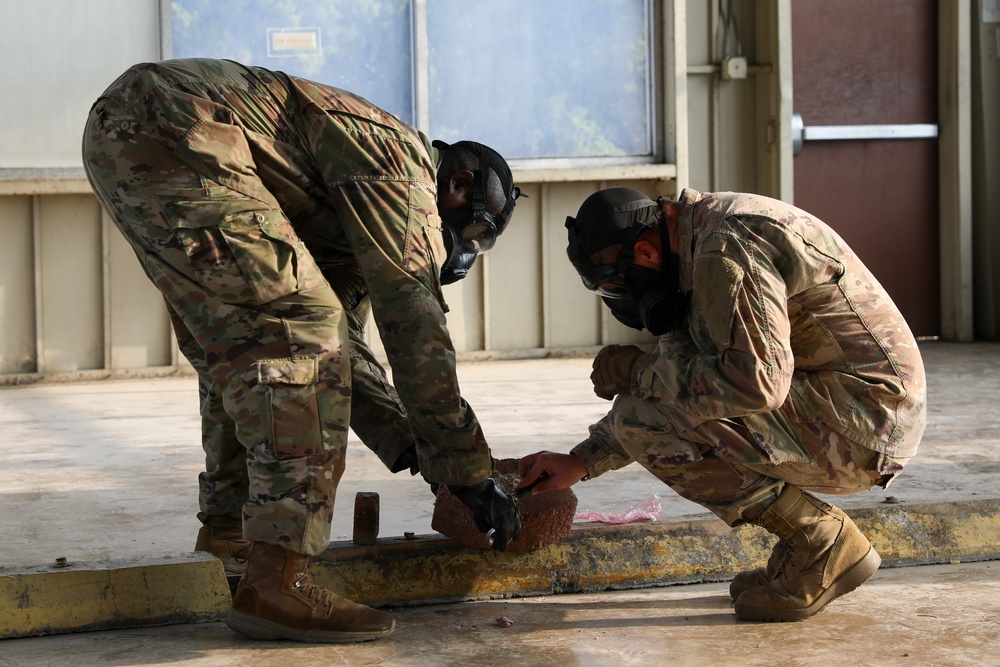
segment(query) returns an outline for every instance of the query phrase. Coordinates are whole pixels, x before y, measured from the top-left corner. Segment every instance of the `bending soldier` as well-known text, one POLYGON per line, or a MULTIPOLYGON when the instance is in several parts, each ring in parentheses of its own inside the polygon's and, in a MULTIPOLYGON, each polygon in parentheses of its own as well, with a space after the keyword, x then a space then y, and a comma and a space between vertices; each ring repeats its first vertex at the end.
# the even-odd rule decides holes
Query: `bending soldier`
POLYGON ((83 142, 85 168, 95 193, 164 297, 181 350, 198 372, 206 468, 200 477, 200 548, 224 557, 249 557, 227 622, 248 637, 335 642, 368 640, 390 633, 395 623, 389 614, 347 601, 314 584, 306 572, 307 560, 327 548, 337 485, 343 473, 349 425, 393 471, 409 469, 435 484, 447 484, 472 510, 481 527, 494 529, 494 547, 501 549, 520 532, 520 518, 510 499, 493 485, 491 452, 472 408, 461 397, 440 285, 462 278, 480 253, 489 250, 506 227, 520 192, 503 157, 477 142, 435 143, 436 153, 422 134, 352 93, 272 71, 221 60, 192 59, 135 65, 116 80, 92 107, 83 142), (370 307, 394 375, 394 389, 362 338, 370 307))

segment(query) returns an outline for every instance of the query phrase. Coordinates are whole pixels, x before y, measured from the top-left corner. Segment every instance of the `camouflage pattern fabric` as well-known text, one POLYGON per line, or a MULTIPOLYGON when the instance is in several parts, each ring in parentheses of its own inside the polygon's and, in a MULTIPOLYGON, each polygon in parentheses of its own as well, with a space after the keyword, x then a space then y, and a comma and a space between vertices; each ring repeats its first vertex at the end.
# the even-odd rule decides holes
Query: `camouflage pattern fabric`
POLYGON ((686 326, 662 337, 656 350, 636 361, 631 392, 618 398, 608 417, 590 428, 590 437, 573 449, 593 477, 636 460, 685 497, 702 504, 734 526, 747 508, 764 509, 787 482, 823 493, 849 493, 887 485, 915 453, 926 423, 926 379, 916 340, 886 291, 832 228, 802 210, 766 197, 732 193, 702 194, 687 189, 682 193, 679 232, 682 288, 691 295, 686 326))
POLYGON ((445 252, 436 202, 435 169, 426 137, 366 101, 347 92, 277 73, 219 60, 195 59, 141 64, 127 70, 93 105, 83 139, 84 162, 93 189, 166 301, 181 349, 199 373, 206 468, 200 479, 202 512, 243 515, 245 537, 316 555, 327 547, 337 483, 343 473, 348 425, 388 463, 415 442, 421 471, 429 481, 463 485, 481 482, 491 471, 490 451, 471 407, 461 398, 439 279, 445 252), (397 382, 394 390, 361 337, 370 307, 397 382))

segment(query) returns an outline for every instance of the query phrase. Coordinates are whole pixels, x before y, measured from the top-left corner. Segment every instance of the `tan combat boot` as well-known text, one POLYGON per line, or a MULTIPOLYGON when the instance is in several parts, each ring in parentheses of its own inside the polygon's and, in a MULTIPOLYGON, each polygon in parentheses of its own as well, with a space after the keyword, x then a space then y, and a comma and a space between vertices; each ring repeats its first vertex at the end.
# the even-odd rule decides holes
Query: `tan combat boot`
POLYGON ((221 559, 227 576, 237 576, 242 575, 246 568, 246 564, 252 550, 253 543, 242 536, 242 522, 239 518, 220 515, 207 515, 199 512, 198 517, 203 524, 198 533, 194 550, 207 552, 221 559))
POLYGON ((291 639, 299 641, 323 643, 345 643, 371 640, 392 633, 395 623, 391 615, 347 600, 314 583, 307 571, 308 557, 271 544, 256 541, 247 568, 239 584, 226 622, 231 629, 253 639, 291 639))
POLYGON ((775 545, 766 567, 760 567, 736 574, 731 582, 729 587, 731 598, 735 601, 743 591, 769 585, 776 574, 778 568, 786 557, 785 554, 788 549, 788 544, 785 539, 780 539, 775 545))
POLYGON ((741 619, 769 621, 802 620, 818 612, 831 601, 855 589, 867 580, 879 567, 882 560, 847 514, 790 485, 786 485, 776 501, 761 513, 757 521, 787 544, 782 561, 775 568, 775 576, 767 586, 743 591, 736 600, 735 612, 741 619))

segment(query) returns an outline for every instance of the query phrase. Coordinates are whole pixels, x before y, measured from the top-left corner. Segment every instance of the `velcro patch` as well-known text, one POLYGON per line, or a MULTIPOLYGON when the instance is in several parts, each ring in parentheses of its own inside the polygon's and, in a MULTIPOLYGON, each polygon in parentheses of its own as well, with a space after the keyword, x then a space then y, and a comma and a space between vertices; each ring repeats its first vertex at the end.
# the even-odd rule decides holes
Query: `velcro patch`
POLYGON ((703 308, 702 317, 711 338, 722 348, 728 347, 732 337, 732 329, 736 306, 736 296, 741 288, 744 272, 743 268, 735 261, 723 255, 711 254, 698 258, 694 273, 694 289, 699 295, 699 302, 703 308))
POLYGON ((261 384, 270 385, 282 384, 293 385, 312 385, 318 380, 318 358, 314 356, 306 356, 304 357, 262 360, 258 362, 258 379, 261 384))

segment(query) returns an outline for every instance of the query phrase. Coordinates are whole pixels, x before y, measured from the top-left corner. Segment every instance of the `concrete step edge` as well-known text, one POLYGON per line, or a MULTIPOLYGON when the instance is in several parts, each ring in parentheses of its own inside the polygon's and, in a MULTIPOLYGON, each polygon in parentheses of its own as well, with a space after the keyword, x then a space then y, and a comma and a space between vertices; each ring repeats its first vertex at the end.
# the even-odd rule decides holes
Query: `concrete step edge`
MULTIPOLYGON (((579 524, 558 543, 533 552, 502 552, 470 550, 438 535, 423 535, 411 540, 382 539, 370 547, 338 542, 312 562, 311 571, 318 582, 356 601, 375 606, 402 606, 507 597, 636 588, 731 579, 735 573, 765 564, 775 539, 760 527, 745 525, 733 530, 714 517, 621 525, 579 524)), ((885 504, 847 511, 883 558, 883 567, 1000 559, 1000 498, 976 501, 923 504, 885 504)))
MULTIPOLYGON (((370 547, 337 542, 311 562, 310 570, 317 582, 358 602, 381 607, 405 606, 510 597, 625 589, 727 580, 740 571, 765 563, 774 539, 759 527, 745 525, 733 530, 717 519, 710 517, 619 525, 579 524, 559 543, 531 552, 499 552, 468 549, 439 535, 420 535, 411 539, 381 538, 370 547)), ((141 558, 0 568, 0 638, 221 620, 229 609, 229 586, 220 561, 201 552, 141 558)), ((848 511, 882 557, 883 568, 1000 559, 1000 498, 969 501, 922 504, 883 504, 848 511)))

